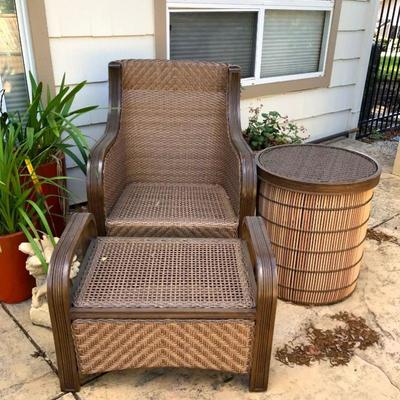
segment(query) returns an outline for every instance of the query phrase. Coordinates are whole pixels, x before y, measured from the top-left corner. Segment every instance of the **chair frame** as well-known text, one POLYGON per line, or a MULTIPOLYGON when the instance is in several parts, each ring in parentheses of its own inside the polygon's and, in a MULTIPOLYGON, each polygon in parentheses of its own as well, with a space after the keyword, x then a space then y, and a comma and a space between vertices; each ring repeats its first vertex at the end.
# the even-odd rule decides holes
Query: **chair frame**
MULTIPOLYGON (((256 300, 256 308, 250 309, 203 308, 199 309, 182 308, 128 309, 109 308, 105 309, 93 308, 74 308, 71 301, 72 287, 69 276, 73 259, 76 254, 80 260, 84 257, 91 240, 97 237, 96 224, 93 215, 86 213, 79 213, 72 216, 51 258, 48 280, 48 299, 58 365, 58 373, 60 381, 61 390, 69 392, 79 391, 81 384, 90 377, 79 374, 72 333, 72 321, 76 319, 209 319, 246 319, 255 321, 255 334, 253 344, 249 386, 251 391, 263 391, 267 389, 277 298, 277 282, 275 261, 264 223, 260 217, 246 217, 243 223, 242 238, 247 244, 254 272, 257 287, 256 300)), ((84 271, 84 262, 78 276, 78 282, 84 271)))
MULTIPOLYGON (((114 61, 109 64, 109 108, 106 128, 103 137, 94 147, 91 152, 88 164, 87 175, 88 208, 95 218, 99 235, 106 235, 105 223, 104 190, 104 177, 103 173, 105 158, 108 152, 112 148, 120 130, 122 83, 122 66, 120 62, 114 61)), ((239 219, 239 230, 242 225, 244 217, 254 215, 256 206, 257 175, 253 154, 242 135, 240 120, 240 66, 228 65, 228 105, 227 114, 229 134, 234 148, 239 156, 241 171, 241 185, 239 219)))

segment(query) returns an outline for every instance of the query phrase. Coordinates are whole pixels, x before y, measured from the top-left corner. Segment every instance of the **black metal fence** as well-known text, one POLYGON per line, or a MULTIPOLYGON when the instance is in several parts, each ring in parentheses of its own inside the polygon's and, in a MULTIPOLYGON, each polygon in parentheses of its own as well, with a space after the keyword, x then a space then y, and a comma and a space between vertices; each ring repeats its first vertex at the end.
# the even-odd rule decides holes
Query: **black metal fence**
POLYGON ((400 95, 399 95, 400 83, 400 0, 383 0, 381 3, 381 8, 379 12, 376 30, 372 47, 369 65, 364 92, 359 123, 359 136, 364 137, 376 132, 383 132, 394 129, 400 128, 400 95))

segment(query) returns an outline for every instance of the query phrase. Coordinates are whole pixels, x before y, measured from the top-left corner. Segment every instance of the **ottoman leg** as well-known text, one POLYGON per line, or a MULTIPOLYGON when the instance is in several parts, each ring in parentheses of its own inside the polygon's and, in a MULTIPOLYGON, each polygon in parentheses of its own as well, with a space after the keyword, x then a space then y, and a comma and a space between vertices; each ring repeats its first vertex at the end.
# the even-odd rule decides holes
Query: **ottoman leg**
MULTIPOLYGON (((80 381, 71 328, 71 321, 69 317, 69 307, 70 305, 69 296, 63 296, 60 292, 58 296, 54 289, 54 282, 50 279, 54 276, 50 276, 49 283, 48 299, 51 318, 54 341, 57 359, 58 373, 61 391, 72 392, 80 391, 80 381)), ((57 269, 57 258, 54 258, 52 267, 57 269)))
POLYGON ((243 237, 247 242, 255 273, 257 288, 255 334, 253 348, 253 352, 249 387, 250 391, 258 392, 267 390, 274 327, 277 298, 277 287, 276 266, 271 247, 263 220, 259 217, 246 217, 243 229, 243 237))
MULTIPOLYGON (((80 260, 86 252, 91 240, 97 236, 96 226, 93 216, 87 213, 79 213, 71 216, 70 220, 53 253, 50 262, 50 267, 47 282, 47 291, 50 314, 54 338, 60 384, 61 390, 69 392, 79 391, 80 387, 80 379, 72 334, 70 310, 71 304, 71 297, 70 268, 76 255, 80 260)), ((83 273, 82 266, 80 272, 83 273)))
MULTIPOLYGON (((250 373, 249 390, 252 392, 258 392, 267 391, 268 386, 270 362, 272 350, 272 342, 275 316, 276 296, 274 301, 273 296, 267 296, 266 306, 259 310, 264 313, 264 317, 260 319, 256 319, 255 339, 254 340, 252 364, 250 373)), ((259 312, 257 308, 257 313, 259 312)))
POLYGON ((66 324, 60 323, 52 326, 56 349, 59 381, 61 390, 67 392, 75 392, 79 391, 81 386, 78 368, 76 360, 75 352, 70 329, 70 323, 67 328, 66 324))

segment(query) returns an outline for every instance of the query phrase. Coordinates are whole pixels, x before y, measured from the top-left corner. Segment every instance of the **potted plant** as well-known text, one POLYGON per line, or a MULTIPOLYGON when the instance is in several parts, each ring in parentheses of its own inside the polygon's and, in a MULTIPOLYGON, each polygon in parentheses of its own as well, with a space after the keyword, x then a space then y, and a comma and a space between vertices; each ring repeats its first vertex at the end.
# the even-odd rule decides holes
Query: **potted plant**
POLYGON ((267 147, 286 144, 299 144, 308 138, 306 129, 289 120, 287 116, 283 117, 277 112, 273 111, 261 113, 262 105, 255 108, 250 108, 249 126, 244 133, 244 136, 249 145, 254 151, 261 150, 267 147))
MULTIPOLYGON (((22 116, 17 114, 11 115, 3 113, 0 119, 4 125, 9 124, 15 127, 22 125, 17 138, 19 142, 26 142, 28 151, 27 156, 30 160, 34 160, 37 166, 36 174, 51 180, 54 176, 66 176, 65 155, 73 159, 79 168, 85 173, 88 153, 88 144, 85 136, 74 124, 75 119, 90 111, 94 110, 98 106, 91 106, 74 110, 71 109, 76 96, 85 85, 85 80, 72 88, 65 84, 65 74, 55 96, 51 95, 48 87, 46 96, 44 96, 42 83, 37 83, 31 73, 30 80, 32 99, 27 110, 22 116), (79 156, 74 153, 74 146, 78 149, 79 156)), ((65 215, 66 207, 61 185, 54 185, 50 182, 42 185, 43 194, 47 197, 47 202, 50 210, 49 221, 54 234, 60 236, 65 226, 65 215)))
MULTIPOLYGON (((45 218, 45 196, 39 193, 34 202, 32 199, 33 195, 37 190, 37 186, 30 183, 28 179, 21 179, 21 171, 26 171, 25 165, 27 160, 28 144, 17 139, 21 132, 22 125, 9 125, 6 130, 0 124, 0 301, 11 303, 22 301, 30 297, 34 281, 25 268, 26 255, 18 251, 20 243, 32 238, 32 231, 37 236, 37 227, 42 225, 48 230, 50 229, 45 218)), ((57 186, 57 183, 44 179, 43 182, 51 183, 57 186)))

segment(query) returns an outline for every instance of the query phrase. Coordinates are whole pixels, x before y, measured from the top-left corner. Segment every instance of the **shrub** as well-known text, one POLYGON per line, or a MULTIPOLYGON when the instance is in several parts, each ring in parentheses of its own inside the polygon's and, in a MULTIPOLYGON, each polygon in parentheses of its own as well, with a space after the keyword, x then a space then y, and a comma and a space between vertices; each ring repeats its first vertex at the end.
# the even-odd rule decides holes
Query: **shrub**
POLYGON ((250 108, 250 112, 249 125, 244 134, 245 138, 253 150, 259 150, 273 146, 287 144, 299 144, 309 137, 305 128, 297 125, 289 120, 287 116, 283 117, 276 111, 272 111, 265 113, 261 112, 262 105, 255 108, 250 108))

